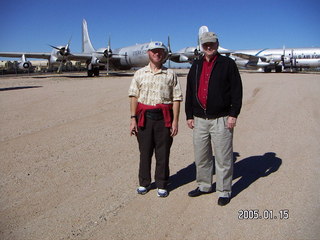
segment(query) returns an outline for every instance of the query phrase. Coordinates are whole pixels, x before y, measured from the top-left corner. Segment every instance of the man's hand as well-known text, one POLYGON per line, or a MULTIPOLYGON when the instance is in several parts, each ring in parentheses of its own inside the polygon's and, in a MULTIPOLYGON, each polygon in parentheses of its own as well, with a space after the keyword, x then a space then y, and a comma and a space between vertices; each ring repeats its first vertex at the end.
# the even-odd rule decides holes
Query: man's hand
POLYGON ((187 122, 188 127, 191 129, 195 128, 194 127, 194 119, 188 119, 187 122))
POLYGON ((130 128, 130 136, 135 135, 135 137, 138 131, 137 122, 135 118, 133 118, 131 119, 130 128))
POLYGON ((229 129, 233 129, 236 125, 237 118, 233 117, 230 117, 230 115, 227 119, 227 128, 229 129))
POLYGON ((177 135, 178 133, 178 123, 177 122, 173 122, 170 130, 171 132, 171 137, 173 137, 177 135))

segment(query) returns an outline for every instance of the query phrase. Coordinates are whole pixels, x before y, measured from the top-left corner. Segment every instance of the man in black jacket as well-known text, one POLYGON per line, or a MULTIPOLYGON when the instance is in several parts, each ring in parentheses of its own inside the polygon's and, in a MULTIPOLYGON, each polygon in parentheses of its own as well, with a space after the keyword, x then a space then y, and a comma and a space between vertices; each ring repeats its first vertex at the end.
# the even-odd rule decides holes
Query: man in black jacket
POLYGON ((212 178, 214 166, 213 165, 215 159, 216 182, 216 190, 219 194, 218 205, 223 206, 229 203, 231 198, 231 189, 233 173, 233 132, 242 104, 242 84, 240 75, 237 67, 235 63, 232 59, 220 55, 217 51, 219 44, 216 34, 209 32, 205 32, 200 37, 200 43, 203 47, 204 55, 199 60, 195 60, 189 72, 187 79, 187 84, 185 108, 188 128, 193 129, 193 139, 196 169, 197 171, 197 180, 198 187, 187 194, 191 197, 196 197, 207 193, 212 192, 212 178), (213 144, 215 158, 212 155, 212 146, 213 144))

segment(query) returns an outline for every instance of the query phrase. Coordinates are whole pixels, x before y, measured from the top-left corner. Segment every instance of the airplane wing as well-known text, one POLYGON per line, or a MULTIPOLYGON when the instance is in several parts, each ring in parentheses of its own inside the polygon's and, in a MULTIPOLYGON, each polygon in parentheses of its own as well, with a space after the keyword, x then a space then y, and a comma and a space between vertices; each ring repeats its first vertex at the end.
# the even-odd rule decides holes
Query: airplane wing
POLYGON ((196 47, 186 47, 182 49, 181 49, 176 52, 172 53, 169 59, 170 60, 174 62, 181 63, 187 62, 191 62, 201 54, 196 47))
POLYGON ((266 57, 262 56, 252 55, 244 53, 238 52, 233 52, 232 55, 235 56, 248 60, 252 62, 256 62, 259 61, 260 58, 262 61, 266 61, 267 59, 266 57))
POLYGON ((19 52, 0 52, 0 57, 8 57, 17 58, 21 58, 23 54, 26 58, 33 58, 46 59, 50 59, 51 53, 42 52, 37 53, 19 52))
MULTIPOLYGON (((0 52, 0 57, 7 57, 16 58, 20 58, 24 55, 27 58, 46 59, 49 60, 52 55, 52 53, 46 52, 33 52, 35 53, 29 52, 0 52)), ((67 60, 84 61, 91 59, 92 55, 93 54, 85 53, 74 53, 76 54, 71 54, 67 56, 66 57, 67 60)))
POLYGON ((229 55, 235 52, 233 51, 235 50, 231 50, 229 49, 223 48, 219 46, 218 48, 218 52, 221 54, 225 54, 229 55))
POLYGON ((90 53, 71 53, 71 54, 67 56, 68 61, 69 60, 80 61, 85 61, 92 58, 92 54, 90 53))
POLYGON ((177 63, 186 62, 190 61, 189 60, 188 57, 187 57, 181 53, 172 53, 170 57, 169 56, 169 60, 170 60, 177 63))

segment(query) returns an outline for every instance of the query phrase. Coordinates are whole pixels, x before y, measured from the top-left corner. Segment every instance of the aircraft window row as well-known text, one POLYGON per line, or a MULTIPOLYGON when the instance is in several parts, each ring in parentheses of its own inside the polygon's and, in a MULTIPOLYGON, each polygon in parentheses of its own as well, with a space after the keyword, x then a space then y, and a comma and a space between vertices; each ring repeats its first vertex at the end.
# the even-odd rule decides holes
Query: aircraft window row
POLYGON ((147 50, 136 50, 138 51, 133 51, 132 55, 134 56, 146 54, 147 50))
POLYGON ((320 58, 320 55, 298 55, 297 58, 302 59, 308 59, 313 58, 311 59, 320 58))
MULTIPOLYGON (((320 58, 320 55, 319 54, 309 55, 302 55, 304 54, 300 55, 295 55, 294 53, 293 58, 304 59, 316 59, 320 58)), ((291 54, 289 54, 289 57, 291 57, 291 54)))

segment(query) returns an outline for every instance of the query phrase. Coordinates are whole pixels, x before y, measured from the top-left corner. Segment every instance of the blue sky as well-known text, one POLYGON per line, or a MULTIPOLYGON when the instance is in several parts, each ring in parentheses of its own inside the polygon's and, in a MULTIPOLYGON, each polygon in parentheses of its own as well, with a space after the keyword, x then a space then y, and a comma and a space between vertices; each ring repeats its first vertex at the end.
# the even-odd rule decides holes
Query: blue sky
POLYGON ((240 0, 236 1, 224 0, 204 0, 200 1, 190 0, 163 0, 159 1, 145 0, 130 1, 118 0, 85 0, 34 0, 28 1, 22 0, 2 1, 0 12, 1 31, 0 36, 0 51, 51 52, 49 45, 65 45, 71 36, 71 52, 81 52, 81 26, 83 18, 87 19, 91 40, 95 48, 106 47, 110 35, 111 39, 111 48, 117 48, 155 40, 166 42, 169 34, 171 41, 172 52, 188 46, 195 46, 199 27, 205 25, 218 34, 221 46, 230 49, 282 48, 283 44, 287 47, 320 47, 320 0, 240 0))

